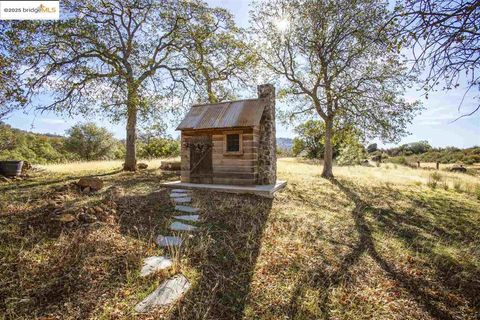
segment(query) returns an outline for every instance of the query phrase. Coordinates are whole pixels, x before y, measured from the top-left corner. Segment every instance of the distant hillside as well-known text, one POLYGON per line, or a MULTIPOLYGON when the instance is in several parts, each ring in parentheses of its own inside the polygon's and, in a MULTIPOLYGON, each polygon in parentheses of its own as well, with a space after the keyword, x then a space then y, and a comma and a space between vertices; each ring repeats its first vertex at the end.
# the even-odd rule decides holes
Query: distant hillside
POLYGON ((44 134, 34 133, 14 128, 4 123, 0 122, 0 160, 13 160, 17 159, 26 160, 35 164, 40 164, 60 162, 64 162, 73 158, 73 155, 65 150, 64 145, 65 137, 51 134, 44 134))
POLYGON ((289 138, 276 138, 277 148, 284 150, 289 151, 292 149, 293 139, 289 138))
POLYGON ((470 165, 476 163, 480 163, 480 147, 477 146, 469 148, 462 149, 454 147, 438 148, 434 148, 429 145, 427 141, 420 141, 402 145, 394 148, 375 151, 375 152, 370 155, 376 155, 383 154, 383 158, 388 157, 388 162, 403 163, 414 163, 418 161, 423 162, 439 162, 443 164, 452 164, 454 163, 470 165))

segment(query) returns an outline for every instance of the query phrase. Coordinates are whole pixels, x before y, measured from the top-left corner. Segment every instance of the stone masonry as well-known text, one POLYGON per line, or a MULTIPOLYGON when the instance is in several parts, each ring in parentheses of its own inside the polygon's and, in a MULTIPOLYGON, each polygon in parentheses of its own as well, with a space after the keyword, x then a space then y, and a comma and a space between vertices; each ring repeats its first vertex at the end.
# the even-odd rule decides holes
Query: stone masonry
POLYGON ((276 139, 275 116, 275 89, 273 85, 269 84, 265 84, 257 86, 258 97, 267 99, 267 103, 260 122, 260 135, 258 153, 258 184, 261 185, 276 184, 276 139))

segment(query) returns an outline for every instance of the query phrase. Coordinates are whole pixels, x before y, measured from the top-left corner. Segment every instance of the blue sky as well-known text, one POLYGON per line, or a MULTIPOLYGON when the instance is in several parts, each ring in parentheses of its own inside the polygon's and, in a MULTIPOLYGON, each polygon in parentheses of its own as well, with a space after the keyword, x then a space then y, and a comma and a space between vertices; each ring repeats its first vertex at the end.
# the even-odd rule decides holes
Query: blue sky
MULTIPOLYGON (((436 147, 452 146, 463 147, 480 146, 480 111, 472 116, 453 121, 460 116, 473 108, 479 102, 473 98, 479 92, 472 89, 473 93, 466 97, 460 111, 458 107, 465 91, 461 88, 445 92, 441 91, 429 93, 429 98, 425 99, 420 91, 412 89, 405 94, 408 101, 418 100, 422 101, 425 109, 421 115, 417 116, 408 129, 411 134, 400 141, 404 143, 422 140, 426 140, 436 147)), ((14 127, 41 133, 64 134, 67 129, 78 122, 93 121, 100 125, 109 129, 117 138, 125 138, 125 123, 114 124, 108 119, 97 118, 93 119, 86 119, 82 117, 71 118, 51 113, 40 114, 32 110, 15 112, 5 121, 14 127)), ((249 0, 209 0, 208 3, 212 6, 217 6, 229 9, 234 15, 237 23, 244 27, 248 27, 249 0)), ((293 137, 293 127, 277 123, 277 137, 293 137)), ((179 135, 171 128, 167 131, 174 137, 179 135)), ((175 127, 176 123, 171 126, 175 127)))

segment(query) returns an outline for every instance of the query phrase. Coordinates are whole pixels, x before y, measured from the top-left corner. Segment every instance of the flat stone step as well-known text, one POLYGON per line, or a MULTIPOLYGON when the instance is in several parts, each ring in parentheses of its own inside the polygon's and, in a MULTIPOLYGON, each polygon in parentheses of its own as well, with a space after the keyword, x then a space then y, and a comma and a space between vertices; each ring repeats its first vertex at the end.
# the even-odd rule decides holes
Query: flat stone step
POLYGON ((171 229, 169 230, 176 231, 187 231, 187 232, 191 231, 195 231, 197 228, 197 227, 187 224, 180 222, 176 221, 172 223, 171 224, 169 228, 171 229))
POLYGON ((166 269, 171 267, 173 263, 173 262, 170 258, 162 256, 153 256, 144 259, 144 264, 139 274, 143 277, 147 276, 158 271, 166 269))
POLYGON ((182 197, 180 198, 173 198, 174 202, 179 203, 190 203, 191 201, 191 197, 182 197))
POLYGON ((197 213, 201 210, 200 209, 188 206, 182 205, 176 205, 175 208, 175 210, 187 213, 197 213))
POLYGON ((185 193, 171 193, 170 196, 170 198, 183 198, 187 196, 185 193))
POLYGON ((174 216, 175 219, 180 220, 195 222, 198 222, 200 218, 199 219, 199 215, 180 215, 178 216, 174 216))
POLYGON ((163 247, 167 247, 171 246, 174 247, 181 246, 182 242, 183 242, 182 238, 175 236, 168 236, 158 235, 155 241, 158 246, 163 247))
POLYGON ((135 306, 135 311, 139 313, 144 313, 148 312, 157 307, 165 306, 170 304, 174 302, 180 298, 190 287, 190 283, 184 276, 180 274, 173 277, 165 281, 156 289, 142 301, 135 306))
POLYGON ((188 193, 192 190, 182 189, 172 189, 171 192, 174 193, 188 193))

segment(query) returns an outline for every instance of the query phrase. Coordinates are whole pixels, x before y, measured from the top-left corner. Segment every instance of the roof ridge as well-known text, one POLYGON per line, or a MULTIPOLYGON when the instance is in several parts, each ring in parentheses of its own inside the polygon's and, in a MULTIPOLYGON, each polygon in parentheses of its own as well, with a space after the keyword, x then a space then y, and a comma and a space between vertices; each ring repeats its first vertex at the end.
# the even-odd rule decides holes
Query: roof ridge
POLYGON ((211 105, 228 104, 245 101, 262 100, 266 98, 250 98, 248 99, 242 99, 236 100, 224 101, 215 103, 211 103, 193 104, 192 107, 194 107, 204 106, 211 105))

